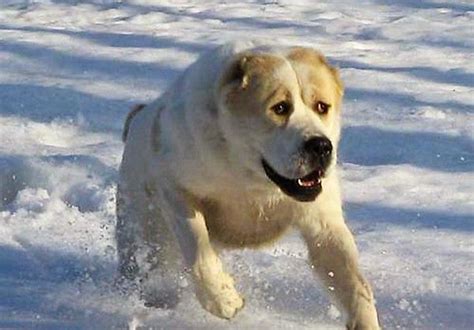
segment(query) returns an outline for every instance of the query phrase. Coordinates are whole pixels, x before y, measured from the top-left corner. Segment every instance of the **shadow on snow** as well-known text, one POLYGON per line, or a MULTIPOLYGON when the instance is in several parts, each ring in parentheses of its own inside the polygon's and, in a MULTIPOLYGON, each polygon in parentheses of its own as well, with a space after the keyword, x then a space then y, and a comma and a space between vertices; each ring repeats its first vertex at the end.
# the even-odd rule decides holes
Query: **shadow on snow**
POLYGON ((469 232, 474 232, 474 216, 467 214, 459 214, 439 211, 408 209, 379 205, 360 203, 349 203, 344 203, 344 208, 347 214, 348 223, 351 223, 356 230, 365 231, 369 231, 381 224, 389 224, 399 226, 409 226, 416 228, 438 230, 449 230, 469 232))
POLYGON ((154 36, 136 33, 117 33, 98 31, 76 31, 54 28, 36 27, 22 26, 4 25, 0 24, 0 30, 12 30, 30 32, 39 32, 60 34, 89 41, 103 46, 125 48, 150 48, 163 49, 176 48, 191 53, 198 53, 210 48, 202 43, 194 42, 180 41, 175 38, 163 36, 154 36))
MULTIPOLYGON (((110 282, 110 274, 114 274, 115 264, 103 260, 81 258, 75 255, 53 251, 36 246, 30 246, 26 245, 21 248, 16 248, 0 245, 0 304, 1 315, 0 328, 12 328, 67 329, 84 328, 80 324, 88 324, 95 327, 101 324, 105 325, 104 320, 94 315, 93 307, 89 310, 77 310, 54 301, 54 296, 63 284, 67 285, 70 289, 73 285, 75 294, 79 294, 81 285, 86 279, 100 283, 110 282)), ((111 326, 112 314, 106 325, 111 326)))
POLYGON ((412 66, 402 67, 397 67, 379 66, 356 61, 338 60, 334 63, 342 69, 351 68, 365 70, 369 70, 392 73, 400 73, 412 76, 412 77, 445 84, 458 85, 469 87, 474 87, 474 74, 471 74, 459 69, 454 69, 443 71, 437 68, 419 66, 417 67, 412 66))
POLYGON ((0 114, 4 116, 24 117, 37 122, 49 123, 55 119, 68 120, 76 120, 79 116, 83 116, 92 130, 108 132, 113 131, 117 134, 120 134, 123 126, 124 119, 131 106, 131 102, 120 101, 108 99, 67 88, 17 84, 0 84, 0 98, 2 101, 2 106, 0 109, 0 114), (112 121, 111 118, 117 118, 112 121))
POLYGON ((466 137, 424 132, 405 132, 385 130, 371 126, 348 126, 343 129, 341 144, 339 148, 341 161, 366 166, 408 164, 422 168, 427 168, 447 172, 465 172, 474 170, 474 144, 472 140, 466 137))
POLYGON ((391 6, 404 7, 418 9, 448 9, 456 11, 464 12, 469 11, 474 11, 474 5, 471 4, 453 3, 453 1, 445 2, 438 1, 434 2, 435 1, 417 0, 401 0, 393 1, 387 0, 383 0, 379 2, 381 2, 391 6))

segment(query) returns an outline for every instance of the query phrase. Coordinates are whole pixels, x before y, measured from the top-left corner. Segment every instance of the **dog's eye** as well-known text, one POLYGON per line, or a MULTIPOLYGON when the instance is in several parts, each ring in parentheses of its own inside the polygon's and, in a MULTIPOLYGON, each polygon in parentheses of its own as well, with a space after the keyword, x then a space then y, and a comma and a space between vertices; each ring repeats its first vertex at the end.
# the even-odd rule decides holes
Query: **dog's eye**
POLYGON ((283 101, 276 104, 271 108, 274 113, 280 116, 285 116, 289 114, 291 110, 291 104, 285 101, 283 101))
POLYGON ((320 101, 320 102, 317 103, 316 108, 317 112, 321 114, 327 114, 331 106, 328 104, 320 101))

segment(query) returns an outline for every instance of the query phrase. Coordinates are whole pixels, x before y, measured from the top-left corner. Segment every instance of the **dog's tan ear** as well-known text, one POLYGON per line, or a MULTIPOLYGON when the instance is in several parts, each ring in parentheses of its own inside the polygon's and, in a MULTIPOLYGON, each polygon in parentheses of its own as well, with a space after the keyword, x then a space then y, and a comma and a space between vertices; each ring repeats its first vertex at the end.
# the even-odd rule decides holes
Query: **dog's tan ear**
POLYGON ((341 97, 344 93, 344 88, 345 90, 344 84, 340 76, 339 69, 328 64, 329 69, 333 76, 335 83, 336 83, 337 91, 341 97))
POLYGON ((237 84, 240 88, 245 89, 248 84, 248 77, 247 72, 248 66, 251 56, 249 55, 241 55, 236 58, 227 68, 222 77, 220 83, 221 88, 229 84, 237 84))
POLYGON ((276 68, 282 64, 282 60, 269 54, 255 53, 247 53, 239 56, 229 65, 222 78, 220 86, 222 87, 230 84, 234 84, 242 90, 244 90, 255 81, 258 82, 260 77, 270 77, 270 75, 276 68))

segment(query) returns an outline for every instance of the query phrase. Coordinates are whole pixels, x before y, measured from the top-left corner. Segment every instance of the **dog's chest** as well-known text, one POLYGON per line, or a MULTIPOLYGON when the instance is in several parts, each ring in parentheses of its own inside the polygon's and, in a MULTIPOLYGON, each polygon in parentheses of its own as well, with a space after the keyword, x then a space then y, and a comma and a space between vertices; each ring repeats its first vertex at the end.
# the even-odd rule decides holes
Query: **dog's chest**
POLYGON ((232 247, 258 246, 266 243, 270 243, 281 235, 292 223, 293 216, 291 207, 282 202, 264 205, 258 205, 234 200, 234 202, 224 203, 219 203, 209 201, 204 203, 204 214, 211 239, 232 247))

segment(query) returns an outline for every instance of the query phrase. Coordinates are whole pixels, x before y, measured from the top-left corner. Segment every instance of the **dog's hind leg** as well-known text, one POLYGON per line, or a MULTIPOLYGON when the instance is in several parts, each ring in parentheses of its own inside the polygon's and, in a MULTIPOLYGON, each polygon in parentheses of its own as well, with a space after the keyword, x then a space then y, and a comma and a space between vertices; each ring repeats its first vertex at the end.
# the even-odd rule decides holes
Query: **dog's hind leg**
POLYGON ((122 280, 127 280, 128 284, 138 288, 147 306, 162 307, 172 307, 178 302, 179 256, 176 252, 177 248, 174 238, 153 199, 153 194, 146 185, 138 190, 127 189, 125 183, 118 186, 117 201, 117 220, 116 235, 119 260, 119 269, 122 280))
POLYGON ((120 276, 120 281, 127 280, 135 280, 138 275, 138 265, 135 255, 137 251, 140 233, 140 223, 133 220, 136 218, 137 210, 130 210, 133 204, 130 195, 123 191, 123 186, 119 185, 117 188, 116 203, 116 209, 117 221, 115 235, 117 245, 118 261, 118 268, 120 276))

